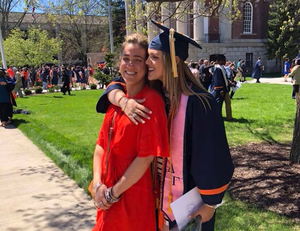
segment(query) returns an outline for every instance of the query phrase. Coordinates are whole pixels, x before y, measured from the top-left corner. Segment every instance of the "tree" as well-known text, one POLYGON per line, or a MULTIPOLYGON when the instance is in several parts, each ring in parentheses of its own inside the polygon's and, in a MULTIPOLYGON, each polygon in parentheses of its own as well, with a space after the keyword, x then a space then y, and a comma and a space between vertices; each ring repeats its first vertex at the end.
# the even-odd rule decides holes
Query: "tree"
POLYGON ((27 65, 30 66, 37 67, 44 63, 57 63, 57 59, 53 58, 61 51, 62 43, 55 38, 49 38, 48 32, 39 28, 35 29, 32 25, 28 30, 28 34, 22 31, 18 28, 13 30, 4 42, 4 48, 6 55, 7 62, 11 65, 18 66, 23 66, 27 65))
POLYGON ((107 19, 106 17, 102 17, 103 13, 103 2, 96 0, 67 0, 54 2, 49 5, 42 8, 44 12, 47 12, 49 21, 56 29, 56 32, 64 42, 62 55, 63 63, 70 63, 75 60, 80 63, 86 64, 86 54, 92 52, 100 52, 107 43, 107 36, 108 32, 107 19))
POLYGON ((123 42, 126 35, 126 29, 125 10, 125 2, 122 0, 117 0, 112 2, 112 9, 113 33, 115 50, 117 50, 122 46, 120 46, 123 42))
POLYGON ((295 57, 297 54, 300 47, 300 30, 299 26, 300 18, 300 0, 274 0, 270 7, 268 25, 268 39, 266 44, 267 46, 267 52, 266 54, 269 59, 273 59, 275 58, 281 60, 280 64, 282 65, 283 61, 282 60, 288 57, 295 57))
POLYGON ((296 94, 296 113, 295 117, 294 128, 292 144, 290 154, 290 161, 293 163, 300 163, 300 124, 300 93, 296 94))
POLYGON ((23 9, 23 13, 21 14, 15 14, 15 17, 19 17, 18 18, 17 22, 11 27, 14 28, 19 27, 23 20, 31 5, 32 4, 33 5, 35 1, 33 0, 1 0, 0 3, 0 25, 2 30, 3 38, 5 38, 7 33, 9 17, 11 12, 21 3, 25 3, 25 7, 23 9))

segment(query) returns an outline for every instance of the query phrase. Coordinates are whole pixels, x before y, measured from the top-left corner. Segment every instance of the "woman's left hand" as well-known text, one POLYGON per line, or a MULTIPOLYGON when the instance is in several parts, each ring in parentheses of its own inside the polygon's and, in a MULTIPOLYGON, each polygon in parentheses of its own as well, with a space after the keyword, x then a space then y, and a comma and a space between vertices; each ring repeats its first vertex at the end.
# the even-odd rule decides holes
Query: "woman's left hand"
POLYGON ((95 201, 98 208, 102 210, 108 210, 111 206, 113 204, 108 203, 106 199, 105 195, 107 188, 107 186, 103 184, 98 188, 98 189, 95 194, 95 201))
POLYGON ((204 204, 200 206, 195 212, 190 215, 190 218, 193 218, 197 216, 198 215, 200 215, 202 220, 202 223, 209 221, 213 216, 215 211, 215 209, 210 207, 205 204, 204 204))

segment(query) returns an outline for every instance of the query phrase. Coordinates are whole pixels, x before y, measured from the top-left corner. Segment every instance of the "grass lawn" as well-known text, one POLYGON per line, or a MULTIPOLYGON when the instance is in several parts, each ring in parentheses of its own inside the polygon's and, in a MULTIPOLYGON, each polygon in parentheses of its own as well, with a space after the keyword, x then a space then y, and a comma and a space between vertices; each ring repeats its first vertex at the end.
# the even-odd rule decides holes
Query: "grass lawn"
MULTIPOLYGON (((89 91, 72 91, 73 96, 64 96, 60 93, 52 93, 21 98, 17 100, 19 108, 32 111, 30 115, 19 114, 14 116, 14 122, 21 131, 25 134, 61 168, 82 187, 86 189, 92 177, 92 160, 95 143, 104 115, 95 113, 95 105, 102 92, 101 90, 89 91)), ((295 105, 291 97, 291 86, 263 84, 244 84, 236 93, 232 102, 233 117, 237 120, 233 122, 225 122, 226 130, 230 146, 241 145, 250 142, 272 142, 291 143, 295 109, 295 105)), ((218 209, 217 230, 282 230, 300 230, 300 225, 292 222, 284 217, 280 217, 273 213, 260 210, 251 205, 235 200, 231 200, 227 195, 225 199, 226 203, 218 209)))

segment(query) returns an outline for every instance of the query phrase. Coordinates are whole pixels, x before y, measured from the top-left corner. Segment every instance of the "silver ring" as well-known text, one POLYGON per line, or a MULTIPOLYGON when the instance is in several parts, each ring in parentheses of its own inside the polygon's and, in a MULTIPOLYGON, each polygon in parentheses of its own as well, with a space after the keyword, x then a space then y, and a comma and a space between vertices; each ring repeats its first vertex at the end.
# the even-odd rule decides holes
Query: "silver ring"
POLYGON ((101 201, 97 204, 101 207, 103 204, 103 202, 101 201))
POLYGON ((134 118, 138 115, 136 113, 132 113, 132 117, 134 118))

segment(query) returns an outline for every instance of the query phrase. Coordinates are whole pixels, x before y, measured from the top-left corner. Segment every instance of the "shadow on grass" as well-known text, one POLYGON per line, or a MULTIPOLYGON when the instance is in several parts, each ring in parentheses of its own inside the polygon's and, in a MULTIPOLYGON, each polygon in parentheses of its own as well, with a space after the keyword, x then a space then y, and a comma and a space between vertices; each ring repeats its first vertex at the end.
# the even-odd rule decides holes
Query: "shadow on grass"
POLYGON ((258 137, 259 140, 262 140, 268 143, 269 144, 281 144, 278 141, 273 138, 268 130, 266 131, 260 131, 254 130, 249 126, 247 126, 248 131, 252 134, 254 135, 252 136, 258 137))
POLYGON ((248 99, 248 97, 234 97, 230 100, 244 100, 248 99))
POLYGON ((234 175, 229 188, 230 195, 234 198, 252 203, 261 208, 266 209, 296 220, 296 221, 300 221, 300 184, 300 164, 290 164, 289 157, 290 145, 286 144, 257 144, 251 143, 243 146, 231 148, 231 152, 235 168, 234 175))
POLYGON ((62 96, 53 96, 53 98, 65 98, 62 96))
POLYGON ((26 124, 31 123, 29 121, 22 119, 13 119, 13 124, 17 129, 20 125, 21 124, 26 124))
POLYGON ((256 120, 251 120, 241 117, 243 118, 233 118, 232 120, 228 120, 224 117, 223 116, 224 121, 231 123, 241 123, 248 124, 256 122, 254 121, 256 120))

